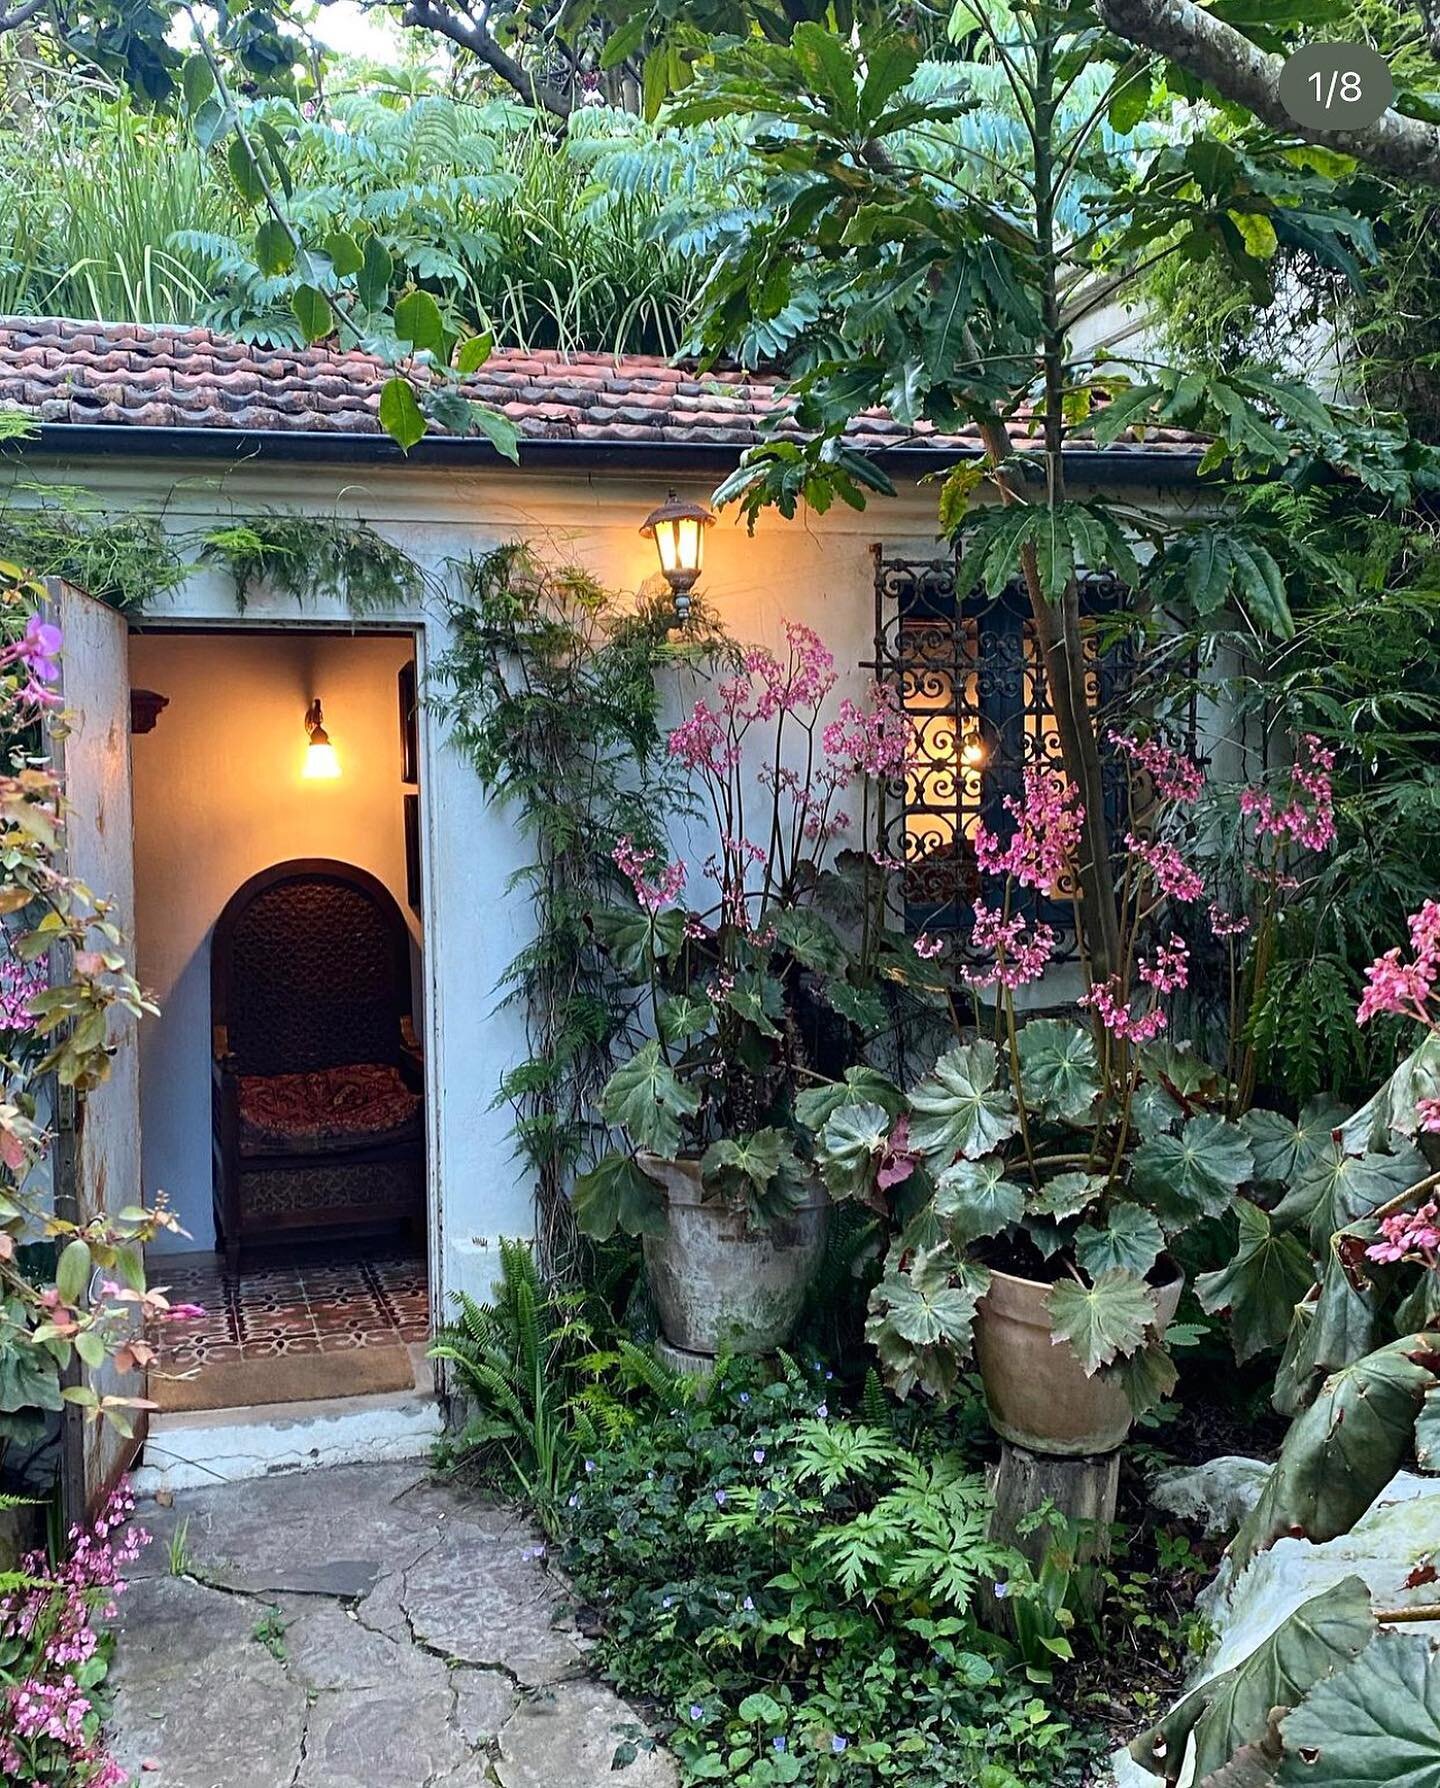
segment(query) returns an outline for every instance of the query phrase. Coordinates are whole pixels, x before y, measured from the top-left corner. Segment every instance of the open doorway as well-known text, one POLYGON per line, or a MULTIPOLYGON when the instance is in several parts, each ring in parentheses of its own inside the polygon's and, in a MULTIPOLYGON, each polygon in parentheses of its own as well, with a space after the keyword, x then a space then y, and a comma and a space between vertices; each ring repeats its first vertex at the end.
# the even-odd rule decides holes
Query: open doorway
POLYGON ((420 760, 413 633, 268 629, 160 629, 131 636, 136 952, 139 977, 161 1009, 140 1031, 142 1178, 147 1199, 163 1191, 186 1234, 151 1262, 151 1279, 205 1313, 169 1326, 151 1393, 167 1416, 423 1390, 429 1321, 426 1072, 422 1052, 425 927, 419 845, 420 760))

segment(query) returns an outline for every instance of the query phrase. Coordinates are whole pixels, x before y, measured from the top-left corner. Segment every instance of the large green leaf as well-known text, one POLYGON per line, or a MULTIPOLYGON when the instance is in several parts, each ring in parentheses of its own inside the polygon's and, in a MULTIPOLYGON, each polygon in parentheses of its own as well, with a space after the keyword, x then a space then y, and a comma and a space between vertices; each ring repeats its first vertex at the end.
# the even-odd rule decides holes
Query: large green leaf
POLYGON ((1365 1106, 1355 1113, 1343 1127, 1343 1145, 1353 1153, 1390 1148, 1392 1133, 1413 1137, 1419 1127, 1418 1106, 1420 1099, 1440 1097, 1440 1032, 1430 1032, 1412 1054, 1405 1059, 1365 1106))
POLYGON ((1358 1284, 1333 1241, 1325 1253, 1319 1295, 1314 1303, 1308 1338, 1309 1363, 1312 1369, 1325 1374, 1353 1363, 1373 1350, 1377 1337, 1379 1301, 1373 1286, 1361 1276, 1358 1284))
POLYGON ((1252 1149, 1256 1182, 1288 1186, 1299 1173, 1309 1168, 1328 1146, 1333 1132, 1343 1121, 1343 1111, 1327 1099, 1319 1098, 1308 1101, 1296 1120, 1273 1111, 1256 1108, 1245 1113, 1240 1122, 1252 1149))
POLYGON ((1352 1662, 1317 1683, 1280 1726, 1286 1754, 1276 1781, 1284 1788, 1440 1788, 1440 1652, 1421 1634, 1381 1631, 1352 1662))
POLYGON ((678 1119, 695 1113, 700 1102, 696 1091, 680 1082, 662 1056, 659 1041, 653 1040, 645 1044, 632 1059, 614 1072, 600 1094, 599 1107, 607 1122, 623 1126, 636 1146, 666 1158, 678 1154, 683 1139, 678 1119))
POLYGON ((589 914, 589 921, 597 941, 606 952, 619 973, 637 981, 649 980, 651 953, 663 961, 678 954, 684 940, 685 916, 681 909, 670 907, 653 914, 637 907, 626 909, 596 909, 589 914))
POLYGON ((783 996, 780 984, 773 976, 763 973, 749 973, 737 979, 724 995, 724 1003, 764 1037, 777 1039, 781 1034, 776 1021, 783 1016, 783 996))
POLYGON ((975 1159, 988 1153, 1019 1130, 1011 1093, 997 1087, 998 1055, 993 1043, 981 1041, 955 1047, 940 1058, 934 1071, 912 1092, 910 1138, 912 1147, 947 1164, 959 1154, 975 1159))
POLYGON ((426 423, 409 381, 398 373, 385 382, 382 388, 379 407, 379 420, 386 433, 406 452, 425 437, 426 423))
POLYGON ((795 1153, 789 1133, 770 1126, 745 1136, 714 1141, 701 1160, 702 1176, 705 1185, 735 1202, 744 1202, 754 1220, 761 1225, 784 1214, 803 1194, 804 1170, 795 1153))
POLYGON ((332 333, 335 327, 334 314, 326 297, 312 285, 300 284, 291 295, 291 309, 300 327, 307 344, 313 344, 324 339, 332 333))
POLYGON ((1060 1222, 1083 1213, 1092 1205, 1104 1190, 1106 1183, 1104 1175, 1086 1173, 1082 1170, 1072 1170, 1052 1177, 1037 1191, 1030 1193, 1027 1199, 1027 1208, 1030 1215, 1050 1218, 1060 1222))
POLYGON ((953 1394, 961 1366, 971 1351, 975 1308, 989 1286, 989 1273, 957 1258, 947 1246, 915 1254, 903 1271, 897 1263, 897 1251, 893 1246, 884 1276, 872 1292, 865 1336, 877 1349, 887 1381, 902 1399, 917 1387, 941 1398, 953 1394))
POLYGON ((1087 1114, 1100 1088, 1098 1060, 1092 1034, 1074 1023, 1052 1019, 1031 1019, 1017 1034, 1021 1087, 1026 1103, 1063 1119, 1078 1119, 1087 1114))
POLYGON ((1004 1178, 1004 1163, 992 1157, 977 1162, 961 1160, 944 1169, 936 1182, 935 1212, 950 1228, 957 1246, 995 1235, 1024 1215, 1025 1195, 1021 1188, 1004 1178))
POLYGON ((607 1240, 617 1228, 632 1236, 664 1234, 666 1225, 663 1191, 658 1183, 645 1174, 633 1157, 613 1152, 602 1159, 594 1169, 576 1178, 572 1201, 576 1222, 581 1232, 597 1240, 607 1240))
POLYGON ((438 306, 429 292, 415 289, 398 300, 394 308, 394 322, 396 334, 401 340, 410 343, 415 352, 428 351, 438 365, 447 366, 453 338, 446 328, 438 306))
POLYGON ((874 1186, 874 1172, 885 1151, 892 1121, 888 1113, 879 1105, 867 1102, 838 1104, 816 1137, 815 1154, 825 1185, 834 1197, 844 1199, 868 1197, 874 1186))
POLYGON ((1362 1218, 1419 1180, 1427 1171, 1427 1163, 1414 1146, 1402 1140, 1393 1154, 1370 1151, 1354 1155, 1328 1137, 1306 1166, 1298 1172, 1290 1188, 1275 1209, 1276 1220, 1308 1227, 1312 1250, 1318 1253, 1327 1246, 1332 1233, 1362 1218))
POLYGON ((852 1066, 845 1071, 843 1080, 825 1086, 808 1089, 796 1098, 795 1108, 798 1121, 812 1131, 820 1130, 836 1110, 843 1104, 870 1103, 881 1105, 892 1118, 898 1116, 904 1104, 904 1096, 894 1082, 878 1071, 865 1066, 852 1066))
POLYGON ((1075 1256, 1081 1267, 1094 1279, 1108 1271, 1121 1270, 1143 1279, 1147 1276, 1164 1247, 1164 1234, 1155 1216, 1142 1206, 1123 1201, 1110 1205, 1100 1225, 1084 1224, 1077 1230, 1074 1240, 1075 1256))
POLYGON ((715 1008, 707 998, 694 998, 687 994, 678 994, 662 1000, 657 1008, 657 1023, 661 1035, 667 1043, 675 1043, 706 1032, 714 1024, 715 1008))
POLYGON ((1090 1287, 1070 1279, 1058 1281, 1044 1300, 1052 1321, 1052 1341, 1069 1343, 1088 1375, 1141 1347, 1153 1329, 1158 1316, 1154 1295, 1144 1281, 1120 1269, 1103 1273, 1090 1287))
POLYGON ((1268 1214, 1246 1198, 1235 1207, 1240 1226, 1237 1251, 1227 1266, 1196 1278, 1195 1290, 1203 1309, 1211 1315, 1228 1314, 1230 1337, 1238 1363, 1283 1342, 1290 1326, 1294 1304, 1305 1295, 1313 1280, 1310 1256, 1294 1236, 1275 1233, 1268 1214))
POLYGON ((1326 1380, 1312 1405, 1294 1422, 1257 1503, 1231 1543, 1227 1554, 1238 1567, 1280 1538, 1296 1534, 1320 1543, 1349 1531, 1397 1470, 1410 1446, 1422 1399, 1435 1382, 1440 1356, 1440 1333, 1410 1335, 1370 1354, 1326 1380))
POLYGON ((802 908, 786 908, 774 916, 773 925, 776 941, 790 952, 804 967, 826 975, 844 974, 848 959, 844 945, 832 927, 816 913, 802 908))
MULTIPOLYGON (((1273 1708, 1295 1708, 1313 1686, 1360 1655, 1374 1634, 1369 1592, 1362 1578, 1350 1576, 1297 1607, 1241 1664, 1204 1683, 1183 1698, 1161 1722, 1131 1743, 1130 1753, 1141 1766, 1170 1782, 1177 1780, 1188 1742, 1194 1738, 1194 1780, 1205 1782, 1245 1746, 1265 1739, 1273 1708)), ((1340 1778, 1318 1777, 1315 1787, 1341 1788, 1340 1778)))
POLYGON ((1219 1216, 1230 1207, 1240 1186, 1249 1178, 1254 1168, 1249 1144, 1238 1126, 1208 1112, 1189 1119, 1178 1136, 1166 1134, 1150 1137, 1136 1150, 1132 1164, 1134 1189, 1148 1201, 1168 1233, 1180 1230, 1203 1218, 1219 1216))

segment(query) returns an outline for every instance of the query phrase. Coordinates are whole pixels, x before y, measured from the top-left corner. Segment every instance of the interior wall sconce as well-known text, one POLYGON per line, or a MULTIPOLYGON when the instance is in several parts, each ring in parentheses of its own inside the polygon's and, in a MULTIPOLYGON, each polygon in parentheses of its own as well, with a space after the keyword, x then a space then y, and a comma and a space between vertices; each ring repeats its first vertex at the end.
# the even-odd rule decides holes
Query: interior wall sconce
POLYGON ((973 723, 965 729, 961 742, 959 755, 961 764, 966 770, 978 771, 983 769, 988 762, 989 752, 985 739, 978 725, 973 723))
POLYGON ((681 499, 672 487, 665 502, 648 515, 640 530, 643 536, 654 539, 661 570, 674 596, 677 617, 682 624, 688 619, 691 592, 703 567, 705 530, 715 522, 715 516, 706 504, 681 499))
POLYGON ((306 712, 304 725, 309 739, 302 774, 304 780, 332 780, 341 777, 341 767, 333 745, 324 727, 321 702, 318 697, 312 700, 306 712))

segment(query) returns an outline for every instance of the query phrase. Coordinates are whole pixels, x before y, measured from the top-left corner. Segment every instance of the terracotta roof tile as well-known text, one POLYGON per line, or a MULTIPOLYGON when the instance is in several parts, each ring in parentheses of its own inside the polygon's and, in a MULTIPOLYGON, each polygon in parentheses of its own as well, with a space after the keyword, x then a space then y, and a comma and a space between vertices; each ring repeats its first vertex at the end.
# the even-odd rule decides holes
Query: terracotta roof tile
MULTIPOLYGON (((194 327, 170 328, 46 319, 0 318, 0 401, 48 423, 186 428, 257 433, 379 433, 378 393, 392 370, 372 356, 353 350, 255 348, 194 327)), ((468 395, 503 410, 527 438, 573 439, 584 442, 689 443, 740 451, 761 438, 761 427, 783 411, 773 381, 735 368, 701 372, 654 357, 502 350, 463 385, 468 395)), ((852 438, 869 449, 921 445, 975 448, 975 431, 943 436, 927 426, 909 430, 881 410, 857 417, 852 438)), ((1185 451, 1196 441, 1180 430, 1155 430, 1145 437, 1146 450, 1185 451)))

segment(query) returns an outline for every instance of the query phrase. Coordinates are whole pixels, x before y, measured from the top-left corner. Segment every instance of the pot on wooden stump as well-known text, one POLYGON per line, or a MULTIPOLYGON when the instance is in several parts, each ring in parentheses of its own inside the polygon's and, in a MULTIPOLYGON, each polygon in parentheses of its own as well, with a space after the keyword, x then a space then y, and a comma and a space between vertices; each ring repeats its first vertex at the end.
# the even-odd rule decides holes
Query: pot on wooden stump
POLYGON ((748 1224, 744 1212, 705 1193, 698 1160, 667 1160, 642 1154, 639 1164, 665 1189, 665 1232, 642 1238, 647 1275, 672 1364, 702 1371, 719 1354, 766 1354, 785 1344, 798 1318, 808 1285, 823 1255, 830 1203, 819 1181, 802 1207, 762 1229, 748 1224))
MULTIPOLYGON (((1054 1343, 1051 1319, 1046 1303, 1053 1285, 991 1269, 989 1288, 977 1307, 975 1331, 976 1355, 992 1426, 1002 1439, 1042 1454, 1069 1457, 1104 1455, 1123 1445, 1133 1421, 1124 1389, 1097 1376, 1089 1377, 1068 1342, 1054 1343)), ((1167 1277, 1153 1287, 1161 1331, 1173 1320, 1183 1285, 1183 1275, 1162 1261, 1167 1277)))
MULTIPOLYGON (((1107 1555, 1118 1487, 1118 1451, 1133 1425, 1130 1405, 1122 1386, 1087 1375, 1068 1341, 1056 1342, 1046 1301, 1053 1285, 991 1269, 990 1285, 976 1312, 975 1349, 991 1424, 1002 1440, 1001 1460, 993 1479, 992 1537, 1021 1551, 1038 1570, 1058 1536, 1052 1528, 1026 1519, 1049 1502, 1077 1532, 1077 1562, 1107 1555)), ((1185 1280, 1176 1268, 1162 1260, 1163 1280, 1153 1287, 1161 1332, 1174 1319, 1185 1280)))

